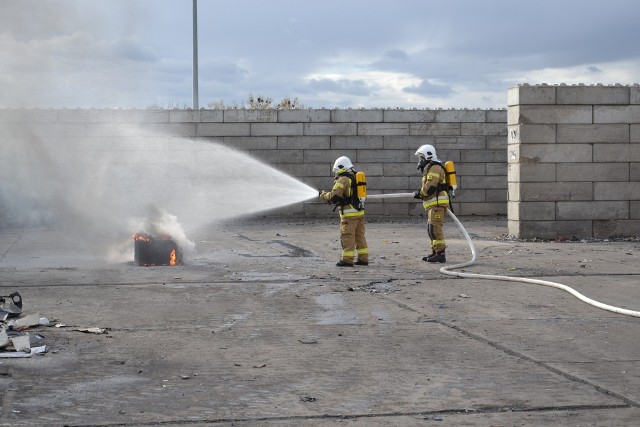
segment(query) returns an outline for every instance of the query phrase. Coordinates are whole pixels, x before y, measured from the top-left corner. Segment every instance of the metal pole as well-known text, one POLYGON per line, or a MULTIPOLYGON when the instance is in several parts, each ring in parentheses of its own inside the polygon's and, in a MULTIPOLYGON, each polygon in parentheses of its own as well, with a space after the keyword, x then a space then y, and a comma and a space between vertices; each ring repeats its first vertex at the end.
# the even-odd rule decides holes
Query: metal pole
POLYGON ((193 0, 193 110, 199 110, 198 89, 198 53, 197 30, 197 0, 193 0))

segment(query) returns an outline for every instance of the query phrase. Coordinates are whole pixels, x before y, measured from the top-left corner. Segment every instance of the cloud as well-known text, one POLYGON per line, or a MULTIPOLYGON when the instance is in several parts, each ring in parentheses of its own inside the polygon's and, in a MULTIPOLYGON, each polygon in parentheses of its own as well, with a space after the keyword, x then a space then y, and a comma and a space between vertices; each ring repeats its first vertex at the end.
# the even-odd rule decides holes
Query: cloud
POLYGON ((414 93, 422 95, 428 97, 433 97, 444 98, 448 97, 456 92, 449 86, 441 84, 435 84, 431 83, 427 80, 423 80, 418 86, 412 86, 404 88, 403 91, 410 93, 414 93))
POLYGON ((364 96, 368 96, 371 90, 367 87, 367 83, 362 79, 352 80, 345 78, 332 79, 328 78, 322 78, 320 79, 310 79, 308 86, 313 92, 331 92, 351 95, 364 96))

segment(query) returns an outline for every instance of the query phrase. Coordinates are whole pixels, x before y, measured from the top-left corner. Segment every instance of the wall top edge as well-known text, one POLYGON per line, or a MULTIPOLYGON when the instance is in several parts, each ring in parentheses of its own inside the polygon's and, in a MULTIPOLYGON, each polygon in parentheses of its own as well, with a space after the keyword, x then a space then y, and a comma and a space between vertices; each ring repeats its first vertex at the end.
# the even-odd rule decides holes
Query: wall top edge
POLYGON ((586 84, 582 83, 574 84, 568 84, 564 83, 558 84, 551 84, 543 83, 537 84, 521 83, 512 87, 636 87, 640 86, 640 83, 626 84, 617 83, 613 84, 604 84, 600 83, 594 84, 586 84))
POLYGON ((201 108, 200 110, 186 109, 150 109, 128 108, 65 108, 43 107, 14 107, 0 106, 0 110, 11 111, 76 111, 80 112, 87 111, 93 111, 98 112, 102 111, 127 112, 133 111, 146 112, 183 112, 187 113, 198 112, 227 111, 326 111, 507 111, 507 108, 412 108, 318 108, 296 109, 289 110, 265 109, 254 110, 245 108, 233 108, 217 110, 207 109, 201 108))

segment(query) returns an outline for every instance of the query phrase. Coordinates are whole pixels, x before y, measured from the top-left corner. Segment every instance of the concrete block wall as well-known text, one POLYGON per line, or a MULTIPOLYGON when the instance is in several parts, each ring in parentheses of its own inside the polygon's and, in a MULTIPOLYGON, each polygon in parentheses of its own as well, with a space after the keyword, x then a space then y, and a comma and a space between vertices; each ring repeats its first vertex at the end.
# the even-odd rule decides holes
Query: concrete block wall
POLYGON ((640 86, 566 85, 519 85, 508 90, 508 215, 509 233, 520 238, 538 237, 549 238, 640 236, 640 86))
MULTIPOLYGON (((240 109, 218 110, 0 110, 0 141, 23 132, 26 124, 30 131, 55 139, 57 144, 97 143, 110 137, 131 138, 133 144, 144 137, 151 141, 182 137, 212 140, 245 152, 302 181, 314 188, 330 189, 333 182, 332 165, 336 158, 343 155, 349 156, 358 170, 364 170, 367 176, 369 194, 412 192, 420 187, 421 175, 416 169, 415 151, 422 143, 435 145, 440 159, 455 161, 458 178, 458 190, 453 209, 460 215, 507 215, 507 110, 451 109, 447 110, 355 109, 251 110, 240 109)), ((420 202, 389 200, 369 200, 366 206, 368 215, 419 215, 425 213, 420 202)), ((273 212, 277 214, 314 215, 336 215, 323 203, 313 201, 273 212)))

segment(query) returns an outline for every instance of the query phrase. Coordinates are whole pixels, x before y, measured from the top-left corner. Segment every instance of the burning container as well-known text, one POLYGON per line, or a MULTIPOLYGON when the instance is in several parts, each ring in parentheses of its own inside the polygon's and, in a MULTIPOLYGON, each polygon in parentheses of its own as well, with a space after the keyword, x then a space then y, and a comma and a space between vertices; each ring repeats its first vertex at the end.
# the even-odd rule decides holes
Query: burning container
POLYGON ((182 253, 178 245, 168 237, 164 238, 155 237, 148 233, 140 232, 133 234, 134 246, 134 259, 136 264, 142 266, 157 266, 168 265, 173 266, 183 264, 182 253))

